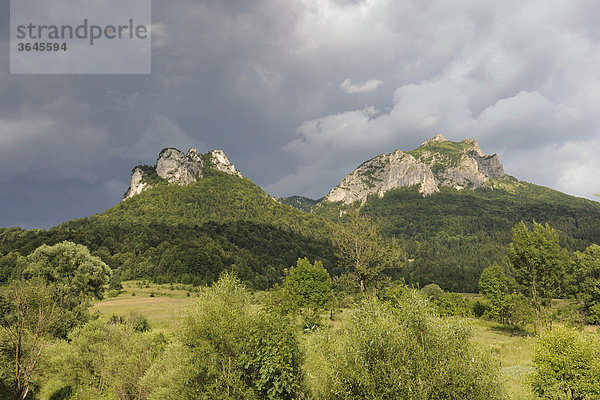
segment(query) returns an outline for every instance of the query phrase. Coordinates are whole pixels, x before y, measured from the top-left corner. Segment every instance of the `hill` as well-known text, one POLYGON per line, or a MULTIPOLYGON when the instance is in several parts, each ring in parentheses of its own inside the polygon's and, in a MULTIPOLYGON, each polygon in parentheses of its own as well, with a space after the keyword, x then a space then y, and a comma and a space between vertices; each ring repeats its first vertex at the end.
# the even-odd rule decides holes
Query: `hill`
POLYGON ((358 210, 378 222, 387 236, 399 238, 409 257, 409 263, 395 274, 411 284, 425 285, 434 282, 447 291, 476 292, 481 271, 491 264, 502 261, 511 238, 511 229, 519 221, 548 223, 559 232, 562 245, 572 251, 585 249, 591 243, 600 243, 600 204, 522 181, 506 175, 497 156, 484 154, 475 140, 452 142, 439 135, 414 150, 382 154, 362 164, 320 201, 297 196, 274 199, 238 171, 222 151, 216 149, 203 155, 193 148, 186 154, 171 148, 162 150, 154 166, 136 166, 132 172, 131 184, 120 203, 100 214, 67 222, 47 230, 0 229, 0 284, 19 275, 19 255, 26 255, 42 244, 53 244, 66 240, 86 245, 94 254, 99 256, 115 271, 115 281, 144 278, 155 281, 209 284, 224 270, 233 270, 254 288, 264 289, 280 281, 284 268, 292 266, 300 256, 321 261, 334 276, 341 272, 331 239, 332 230, 348 211, 358 210))
POLYGON ((496 155, 484 155, 475 140, 452 142, 439 135, 412 151, 398 151, 365 162, 349 175, 314 209, 313 213, 337 220, 342 213, 357 209, 379 222, 385 234, 403 239, 411 261, 400 273, 408 283, 424 286, 429 283, 436 283, 444 289, 462 292, 477 292, 479 276, 483 268, 502 260, 512 237, 512 227, 519 221, 547 223, 559 231, 562 245, 571 250, 581 250, 593 243, 600 243, 600 203, 574 197, 540 186, 520 181, 505 174, 496 155))
MULTIPOLYGON (((167 164, 170 168, 164 169, 166 153, 179 159, 183 153, 169 149, 161 151, 156 167, 134 167, 131 186, 122 202, 100 214, 86 218, 69 221, 48 230, 25 230, 14 228, 0 230, 0 252, 4 255, 12 251, 26 256, 41 244, 53 244, 66 240, 86 245, 96 255, 100 256, 113 270, 117 279, 150 278, 157 282, 175 281, 196 284, 208 284, 214 281, 223 270, 233 270, 254 288, 264 289, 279 281, 285 268, 294 265, 299 256, 322 260, 331 271, 337 266, 329 236, 331 222, 319 216, 307 214, 276 201, 233 168, 228 170, 206 161, 213 152, 197 157, 204 163, 188 175, 189 164, 167 164), (177 172, 165 175, 165 170, 177 172)), ((3 274, 6 281, 11 274, 6 266, 3 274)))

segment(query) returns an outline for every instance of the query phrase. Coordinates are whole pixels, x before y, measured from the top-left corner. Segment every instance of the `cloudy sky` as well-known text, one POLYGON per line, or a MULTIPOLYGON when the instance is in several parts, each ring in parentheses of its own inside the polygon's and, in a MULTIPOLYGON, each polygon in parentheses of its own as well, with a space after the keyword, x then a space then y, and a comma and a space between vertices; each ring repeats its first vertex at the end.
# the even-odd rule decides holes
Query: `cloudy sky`
POLYGON ((153 164, 162 147, 223 149, 242 172, 274 196, 298 194, 316 198, 324 195, 363 160, 400 148, 408 151, 439 132, 452 140, 476 138, 485 153, 497 153, 509 175, 590 199, 600 186, 600 4, 594 0, 521 0, 517 1, 443 0, 171 0, 152 3, 153 37, 152 75, 9 75, 9 5, 3 1, 0 8, 0 226, 48 227, 66 220, 98 213, 117 203, 128 186, 131 168, 138 164, 153 164))

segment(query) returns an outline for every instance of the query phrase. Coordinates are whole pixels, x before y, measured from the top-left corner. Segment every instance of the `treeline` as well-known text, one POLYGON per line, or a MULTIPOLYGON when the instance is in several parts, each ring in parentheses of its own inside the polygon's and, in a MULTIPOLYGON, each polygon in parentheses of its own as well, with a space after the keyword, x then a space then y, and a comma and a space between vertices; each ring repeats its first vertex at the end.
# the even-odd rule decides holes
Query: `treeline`
POLYGON ((111 223, 84 219, 69 222, 46 231, 26 231, 18 229, 4 230, 1 234, 0 252, 5 254, 0 260, 0 283, 5 282, 18 275, 18 255, 26 256, 42 244, 52 245, 66 240, 85 245, 95 255, 103 259, 113 270, 115 277, 120 280, 147 278, 157 283, 176 282, 197 285, 207 285, 216 280, 223 270, 234 270, 237 275, 255 289, 265 289, 281 281, 283 265, 290 265, 301 256, 313 259, 322 259, 331 271, 335 271, 337 264, 330 239, 305 236, 295 231, 270 225, 245 221, 234 221, 223 223, 211 221, 198 226, 173 226, 157 223, 141 224, 111 223))

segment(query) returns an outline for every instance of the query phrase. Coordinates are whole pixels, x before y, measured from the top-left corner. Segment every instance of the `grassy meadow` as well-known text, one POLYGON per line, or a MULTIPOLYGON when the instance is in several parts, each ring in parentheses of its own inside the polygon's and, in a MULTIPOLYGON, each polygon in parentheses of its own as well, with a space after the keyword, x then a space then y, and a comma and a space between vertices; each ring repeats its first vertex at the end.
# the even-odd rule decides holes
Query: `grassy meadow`
MULTIPOLYGON (((199 289, 189 285, 160 285, 136 281, 123 282, 123 289, 117 297, 109 297, 97 302, 94 306, 93 311, 98 311, 101 319, 107 319, 114 315, 126 317, 133 312, 139 313, 147 318, 152 328, 170 331, 175 328, 188 307, 192 304, 199 289)), ((510 399, 528 400, 536 398, 528 387, 527 376, 532 370, 531 356, 535 339, 531 332, 515 329, 510 329, 500 324, 482 319, 468 318, 467 320, 473 331, 473 341, 485 352, 489 353, 500 362, 505 389, 510 399)), ((343 309, 335 313, 333 321, 324 315, 325 329, 340 329, 344 327, 352 314, 352 309, 343 309)), ((310 335, 306 335, 306 341, 311 340, 310 335)), ((473 295, 464 294, 469 298, 473 295)), ((255 296, 261 296, 260 292, 255 296)))
POLYGON ((175 328, 179 320, 193 300, 196 289, 188 285, 165 285, 147 284, 135 281, 123 282, 123 289, 117 297, 107 297, 95 304, 92 312, 99 311, 101 318, 109 319, 111 315, 126 316, 133 312, 143 315, 149 322, 152 328, 171 330, 175 328))

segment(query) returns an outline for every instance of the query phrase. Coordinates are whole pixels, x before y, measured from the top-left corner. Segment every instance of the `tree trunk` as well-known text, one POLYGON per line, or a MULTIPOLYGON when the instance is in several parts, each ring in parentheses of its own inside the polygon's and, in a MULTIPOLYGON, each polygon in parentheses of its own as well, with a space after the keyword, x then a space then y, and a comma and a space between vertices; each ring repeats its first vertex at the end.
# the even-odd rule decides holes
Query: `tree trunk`
POLYGON ((534 333, 537 335, 541 334, 542 327, 541 326, 541 314, 540 316, 541 309, 541 305, 538 297, 535 276, 532 281, 532 299, 534 307, 535 312, 535 316, 534 333))

